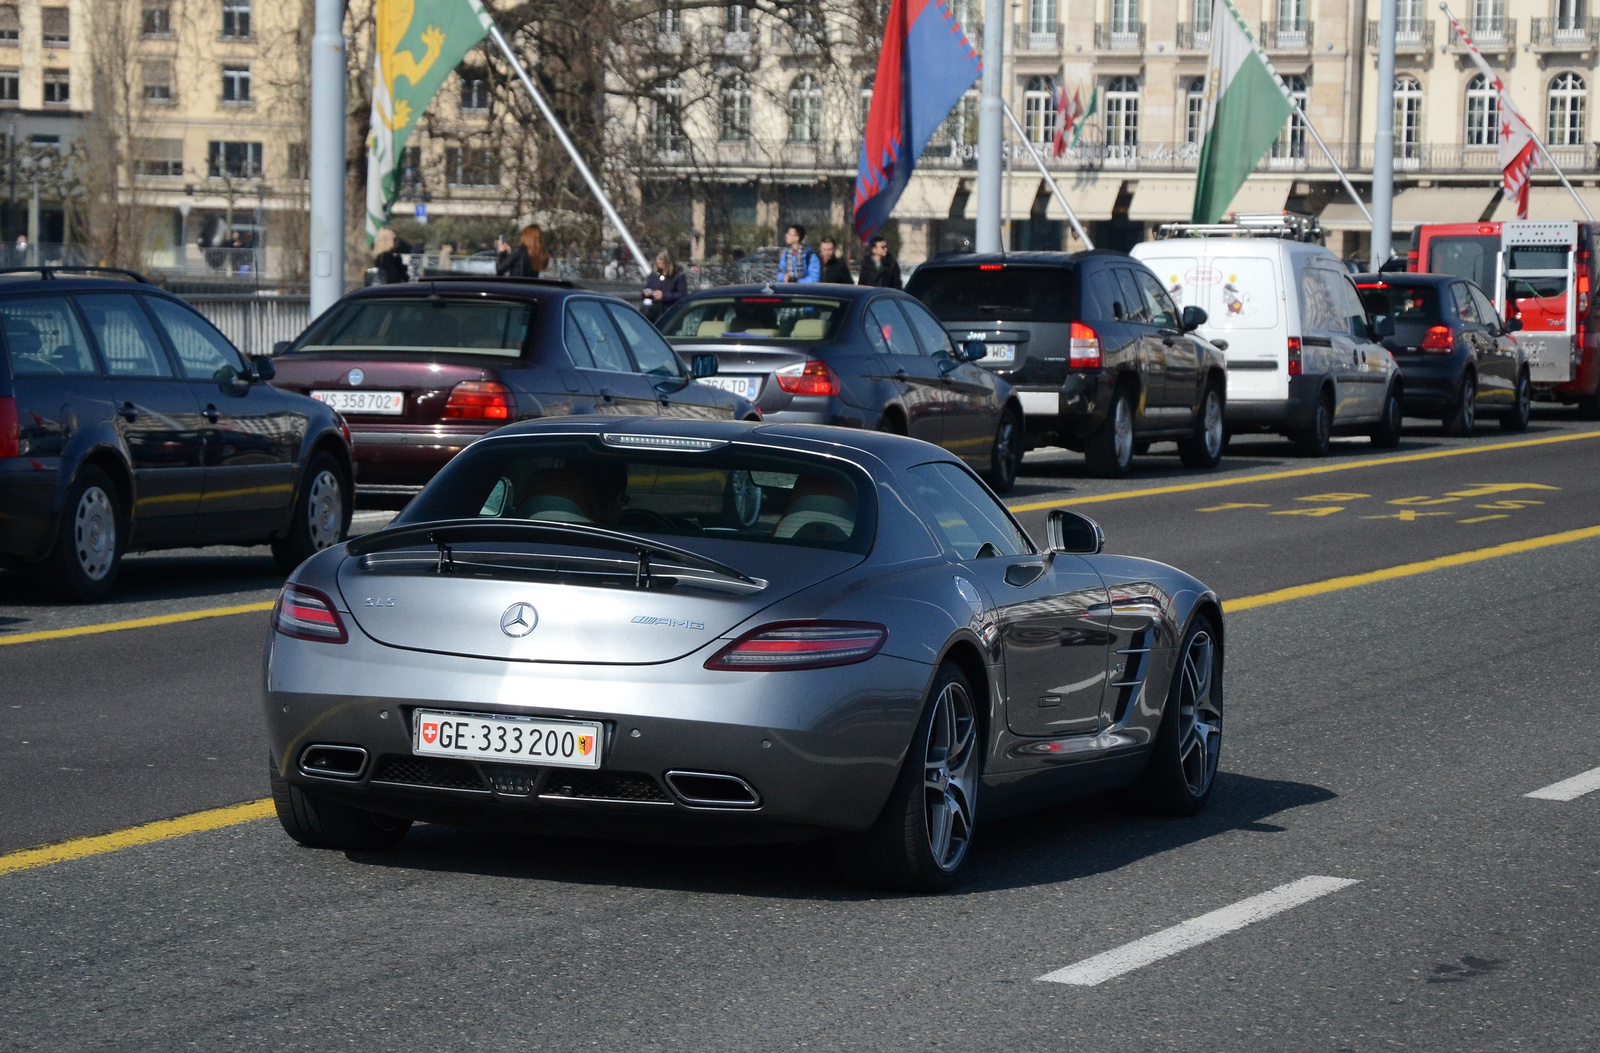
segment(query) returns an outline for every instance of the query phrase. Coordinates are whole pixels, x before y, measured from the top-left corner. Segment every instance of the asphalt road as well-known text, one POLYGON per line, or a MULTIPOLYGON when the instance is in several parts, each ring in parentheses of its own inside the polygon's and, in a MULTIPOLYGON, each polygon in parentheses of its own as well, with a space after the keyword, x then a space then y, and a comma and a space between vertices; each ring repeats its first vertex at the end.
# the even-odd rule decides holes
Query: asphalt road
MULTIPOLYGON (((841 884, 815 848, 658 849, 417 827, 393 853, 349 856, 296 849, 270 819, 0 875, 8 911, 0 936, 0 1049, 863 1049, 1590 1050, 1600 1029, 1600 791, 1561 802, 1524 795, 1596 767, 1600 539, 1587 539, 1230 613, 1224 770, 1210 808, 1196 820, 1149 820, 1100 798, 980 829, 968 877, 953 894, 930 898, 867 896, 841 884), (1036 978, 1312 875, 1356 883, 1087 988, 1036 978)), ((1105 524, 1112 550, 1159 557, 1196 572, 1229 599, 1600 524, 1595 474, 1600 437, 1562 439, 1596 429, 1544 412, 1527 435, 1448 440, 1422 431, 1393 453, 1352 440, 1324 462, 1297 461, 1278 442, 1238 440, 1219 473, 1184 473, 1159 446, 1128 481, 1091 481, 1073 456, 1034 454, 1010 502, 1034 530, 1052 503, 1072 503, 1105 524)), ((256 689, 265 615, 253 613, 0 647, 0 869, 12 849, 260 797, 266 792, 256 689)), ((0 635, 238 603, 271 593, 270 565, 243 553, 160 557, 192 571, 166 583, 157 567, 122 610, 44 609, 17 583, 1 581, 0 635)))

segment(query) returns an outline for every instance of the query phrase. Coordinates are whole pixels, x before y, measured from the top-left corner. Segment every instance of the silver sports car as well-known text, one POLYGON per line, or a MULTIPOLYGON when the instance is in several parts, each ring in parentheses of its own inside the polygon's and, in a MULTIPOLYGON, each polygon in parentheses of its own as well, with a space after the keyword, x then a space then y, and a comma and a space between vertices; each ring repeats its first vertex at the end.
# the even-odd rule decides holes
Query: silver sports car
POLYGON ((933 445, 894 435, 803 425, 590 418, 512 426, 476 443, 451 462, 388 528, 312 556, 282 589, 264 662, 273 794, 283 828, 302 845, 367 850, 392 846, 414 821, 658 840, 832 840, 845 875, 863 884, 930 892, 950 885, 966 856, 976 823, 1091 792, 1116 791, 1160 813, 1195 814, 1207 801, 1218 765, 1223 707, 1223 622, 1219 601, 1203 583, 1163 563, 1101 554, 1103 535, 1089 518, 1055 510, 1042 549, 962 461, 933 445))

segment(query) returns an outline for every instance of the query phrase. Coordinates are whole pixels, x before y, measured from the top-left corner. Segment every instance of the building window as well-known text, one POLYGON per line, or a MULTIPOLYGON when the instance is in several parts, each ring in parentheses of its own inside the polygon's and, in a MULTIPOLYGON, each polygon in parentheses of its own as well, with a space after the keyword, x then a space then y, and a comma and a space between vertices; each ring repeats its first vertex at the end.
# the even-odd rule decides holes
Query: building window
POLYGON ((67 7, 43 7, 41 11, 41 19, 43 47, 53 49, 62 49, 70 47, 70 13, 67 7))
POLYGON ((1137 148, 1139 140, 1139 87, 1136 79, 1128 76, 1120 76, 1111 79, 1107 84, 1105 125, 1106 143, 1109 153, 1114 149, 1130 153, 1137 148))
POLYGON ((1276 12, 1279 32, 1304 30, 1306 22, 1304 8, 1304 0, 1276 0, 1276 12))
POLYGON ((1197 37, 1209 37, 1211 30, 1212 4, 1207 0, 1192 0, 1191 23, 1197 37))
POLYGON ((751 30, 751 13, 749 7, 742 4, 731 4, 725 8, 724 19, 724 32, 731 34, 748 34, 751 30))
POLYGON ((1423 8, 1423 0, 1396 0, 1396 21, 1397 39, 1406 42, 1415 42, 1420 40, 1422 32, 1423 8))
POLYGON ((864 130, 869 120, 874 84, 874 75, 868 75, 862 80, 859 95, 859 116, 860 126, 864 130))
POLYGON ((1205 88, 1206 84, 1205 78, 1195 77, 1188 80, 1185 87, 1185 142, 1199 144, 1203 141, 1206 106, 1205 88))
POLYGON ((419 196, 425 188, 425 180, 422 159, 422 151, 420 146, 408 146, 402 151, 400 171, 400 193, 405 196, 419 196))
POLYGON ((145 3, 141 13, 141 35, 145 37, 170 37, 172 33, 171 8, 168 3, 145 3))
POLYGON ((173 64, 167 60, 152 60, 142 63, 141 75, 144 99, 148 102, 159 104, 170 104, 173 100, 173 64))
POLYGON ((1054 82, 1051 77, 1033 76, 1026 83, 1023 96, 1024 106, 1024 127, 1029 141, 1036 144, 1047 143, 1053 135, 1057 118, 1054 82))
POLYGON ((815 143, 821 140, 822 120, 822 93, 820 83, 812 74, 806 73, 795 79, 791 84, 789 92, 789 114, 790 118, 789 141, 796 143, 815 143))
POLYGON ((243 142, 211 141, 208 145, 208 174, 209 178, 258 179, 262 174, 262 144, 258 142, 243 142))
POLYGON ((1505 0, 1472 0, 1470 12, 1469 31, 1472 36, 1497 41, 1502 37, 1505 14, 1505 0))
POLYGON ((445 150, 447 182, 452 186, 471 187, 489 187, 498 185, 498 155, 492 147, 450 147, 445 150))
POLYGON ((655 93, 651 103, 652 107, 650 125, 651 142, 658 152, 677 152, 685 148, 685 137, 681 122, 681 114, 683 102, 683 91, 681 79, 674 77, 668 79, 655 93))
POLYGON ((46 69, 43 75, 43 103, 48 106, 64 106, 70 104, 70 78, 68 70, 52 70, 46 69))
POLYGON ((723 82, 720 93, 720 140, 727 142, 744 142, 751 138, 752 97, 747 80, 741 75, 733 75, 723 82))
POLYGON ((669 0, 656 14, 656 25, 658 37, 665 39, 678 38, 682 32, 682 9, 669 0))
POLYGON ((0 45, 17 45, 20 40, 20 24, 19 11, 16 4, 0 5, 0 45))
POLYGON ((460 109, 467 113, 483 113, 488 111, 490 107, 489 79, 486 70, 460 70, 460 109))
POLYGON ((1547 144, 1554 146, 1578 146, 1584 143, 1586 99, 1586 85, 1581 76, 1571 71, 1557 75, 1550 83, 1548 98, 1547 144))
POLYGON ((0 105, 13 106, 19 104, 20 94, 20 71, 16 69, 0 69, 0 105))
POLYGON ((944 141, 954 144, 972 144, 976 142, 980 105, 980 94, 975 90, 968 90, 943 123, 940 134, 944 141))
POLYGON ((1395 156, 1397 160, 1413 161, 1420 158, 1422 126, 1421 115, 1423 96, 1422 86, 1417 78, 1406 75, 1396 76, 1394 84, 1394 132, 1395 156))
POLYGON ((1056 0, 1029 0, 1028 19, 1028 29, 1030 36, 1054 35, 1057 31, 1058 11, 1056 0))
POLYGON ((221 35, 223 39, 244 40, 252 37, 252 0, 222 0, 222 26, 221 35))
POLYGON ((1308 93, 1306 77, 1292 74, 1281 79, 1290 97, 1299 109, 1291 114, 1272 147, 1271 154, 1273 158, 1304 159, 1307 155, 1307 133, 1305 120, 1302 116, 1308 93))
POLYGON ((287 145, 286 176, 290 181, 306 181, 309 176, 309 156, 305 143, 292 142, 287 145))
POLYGON ((1139 28, 1139 0, 1111 0, 1111 31, 1115 34, 1137 33, 1139 28))
POLYGON ((180 178, 184 176, 183 155, 183 143, 181 139, 141 139, 136 142, 134 152, 134 166, 136 175, 163 178, 180 178))
POLYGON ((222 92, 221 99, 223 103, 235 105, 249 103, 251 99, 251 72, 249 66, 225 65, 222 69, 222 92))
POLYGON ((1466 119, 1465 136, 1466 146, 1493 146, 1498 144, 1499 134, 1499 109, 1497 92, 1480 73, 1469 81, 1466 91, 1466 119))
POLYGON ((1583 31, 1587 26, 1587 0, 1556 0, 1556 29, 1558 33, 1574 33, 1583 31))

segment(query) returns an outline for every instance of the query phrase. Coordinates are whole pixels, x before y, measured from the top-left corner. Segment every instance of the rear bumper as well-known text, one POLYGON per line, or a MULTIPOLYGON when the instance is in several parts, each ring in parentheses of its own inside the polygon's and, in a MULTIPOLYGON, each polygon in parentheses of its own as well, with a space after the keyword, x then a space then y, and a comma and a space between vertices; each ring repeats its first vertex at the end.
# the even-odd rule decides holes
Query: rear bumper
POLYGON ((55 507, 57 472, 50 467, 36 468, 30 458, 0 459, 0 556, 29 563, 44 558, 55 538, 57 527, 55 507))
POLYGON ((1322 377, 1297 376, 1289 378, 1289 396, 1282 399, 1253 399, 1229 398, 1225 404, 1224 421, 1231 429, 1280 430, 1290 431, 1306 427, 1310 424, 1317 398, 1324 381, 1322 377))
POLYGON ((419 487, 426 484, 443 466, 464 448, 502 425, 498 423, 492 426, 473 429, 455 428, 421 429, 413 431, 399 431, 370 426, 351 425, 352 453, 357 469, 357 489, 405 487, 419 487))
POLYGON ((1098 371, 1070 373, 1059 388, 1012 387, 1023 409, 1026 430, 1034 440, 1051 434, 1063 442, 1076 442, 1086 438, 1100 426, 1109 412, 1113 387, 1112 374, 1098 371))

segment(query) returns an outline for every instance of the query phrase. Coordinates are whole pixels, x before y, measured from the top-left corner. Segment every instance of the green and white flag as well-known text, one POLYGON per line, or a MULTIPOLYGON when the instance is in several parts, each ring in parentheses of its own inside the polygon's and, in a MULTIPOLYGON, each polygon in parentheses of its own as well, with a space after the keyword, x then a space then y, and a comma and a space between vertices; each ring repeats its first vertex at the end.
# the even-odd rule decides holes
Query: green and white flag
POLYGON ((389 210, 398 195, 401 157, 407 137, 447 75, 457 67, 467 53, 485 37, 493 23, 479 0, 376 0, 374 78, 368 152, 366 227, 369 244, 388 221, 389 210))
POLYGON ((1192 222, 1209 224, 1218 222, 1256 164, 1276 140, 1294 108, 1282 81, 1259 49, 1230 0, 1215 0, 1211 21, 1212 46, 1207 85, 1207 103, 1192 222))

